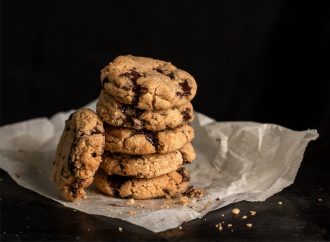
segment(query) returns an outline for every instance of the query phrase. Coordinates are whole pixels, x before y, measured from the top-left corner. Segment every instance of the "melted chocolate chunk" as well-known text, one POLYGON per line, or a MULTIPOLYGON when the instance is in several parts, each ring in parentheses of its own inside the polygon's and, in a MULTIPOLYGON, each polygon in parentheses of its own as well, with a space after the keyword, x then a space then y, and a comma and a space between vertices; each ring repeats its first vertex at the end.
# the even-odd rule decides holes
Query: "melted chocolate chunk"
POLYGON ((180 83, 179 84, 183 92, 177 92, 176 95, 181 97, 186 96, 192 95, 191 94, 191 88, 188 83, 187 80, 184 80, 184 82, 180 83))
POLYGON ((191 180, 190 179, 190 177, 188 171, 183 167, 180 168, 176 171, 181 174, 182 178, 182 180, 183 182, 191 180))
POLYGON ((191 109, 187 108, 182 112, 181 113, 183 116, 184 121, 187 121, 191 119, 190 110, 191 109))
POLYGON ((163 74, 164 74, 163 70, 159 68, 156 68, 155 70, 160 73, 163 74))
POLYGON ((170 73, 165 76, 167 76, 171 79, 174 79, 175 78, 173 73, 171 71, 170 73))
POLYGON ((128 78, 132 81, 134 82, 143 75, 141 75, 141 74, 133 69, 132 69, 127 72, 120 75, 123 76, 124 76, 128 78))
POLYGON ((138 72, 133 69, 132 69, 127 72, 123 74, 120 75, 129 78, 132 82, 132 88, 131 86, 132 91, 136 94, 135 95, 133 98, 132 103, 135 107, 138 103, 139 99, 141 95, 145 94, 148 90, 147 88, 143 87, 136 82, 138 78, 140 78, 142 75, 138 72))
POLYGON ((92 154, 92 158, 93 156, 94 158, 98 156, 97 155, 96 152, 93 152, 92 154))
POLYGON ((114 191, 118 191, 120 188, 120 187, 130 178, 118 175, 110 175, 112 176, 107 176, 107 180, 110 187, 114 189, 116 190, 114 191))
POLYGON ((79 179, 78 179, 71 185, 70 190, 73 195, 73 197, 77 197, 78 196, 78 192, 80 188, 81 188, 83 184, 83 180, 79 179))
POLYGON ((141 134, 145 135, 146 139, 157 149, 159 146, 157 135, 157 133, 150 131, 144 130, 140 130, 136 132, 139 134, 141 134))
POLYGON ((170 195, 170 191, 169 190, 165 188, 164 190, 163 188, 163 192, 167 194, 168 195, 170 195))
POLYGON ((131 125, 135 126, 139 126, 141 125, 137 123, 136 124, 135 119, 139 119, 139 118, 142 114, 144 111, 133 107, 132 105, 123 105, 125 104, 121 105, 120 111, 125 115, 125 121, 131 125))

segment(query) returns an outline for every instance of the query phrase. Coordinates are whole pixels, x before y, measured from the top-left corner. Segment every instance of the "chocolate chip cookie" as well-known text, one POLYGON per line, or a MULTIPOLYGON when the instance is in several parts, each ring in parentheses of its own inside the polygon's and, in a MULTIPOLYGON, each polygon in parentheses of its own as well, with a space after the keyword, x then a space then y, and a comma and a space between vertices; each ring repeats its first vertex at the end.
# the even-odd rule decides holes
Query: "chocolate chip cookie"
POLYGON ((138 156, 134 156, 116 153, 105 152, 103 156, 103 160, 100 166, 108 175, 112 175, 131 176, 138 178, 150 178, 166 174, 176 170, 184 164, 190 163, 195 159, 196 155, 193 147, 190 142, 181 149, 170 153, 164 154, 157 154, 138 156))
POLYGON ((158 153, 162 154, 172 152, 176 150, 180 149, 186 144, 192 141, 194 137, 194 130, 190 125, 186 124, 178 127, 174 129, 168 129, 160 131, 137 130, 128 128, 109 126, 111 125, 105 125, 105 130, 106 134, 105 141, 105 149, 111 152, 116 153, 116 152, 125 154, 138 155, 144 155, 158 153))
POLYGON ((180 106, 188 102, 194 98, 197 89, 197 85, 195 79, 190 74, 185 71, 178 69, 173 65, 171 63, 155 59, 143 57, 137 57, 130 55, 119 56, 101 71, 101 80, 104 90, 114 96, 119 102, 132 105, 140 109, 147 110, 164 109, 168 109, 176 106, 180 106))
POLYGON ((158 130, 171 129, 183 124, 187 124, 193 120, 194 116, 193 108, 190 102, 180 106, 164 110, 153 110, 153 111, 138 109, 131 105, 127 104, 122 104, 117 101, 109 94, 103 91, 102 91, 99 97, 97 104, 97 112, 101 117, 104 121, 111 125, 115 126, 119 126, 137 129, 143 129, 156 131, 158 130))
POLYGON ((59 191, 64 198, 71 201, 84 197, 85 193, 84 189, 92 183, 94 174, 98 168, 101 161, 105 143, 104 130, 103 123, 96 113, 91 110, 86 108, 82 108, 72 114, 66 122, 62 135, 58 144, 53 165, 53 179, 59 191))
POLYGON ((95 176, 94 183, 98 190, 108 195, 121 197, 123 198, 146 199, 156 198, 168 196, 174 197, 186 191, 188 186, 189 178, 189 174, 187 170, 183 167, 176 171, 168 173, 168 174, 148 179, 144 179, 126 177, 122 176, 114 175, 109 176, 101 169, 98 170, 95 176))

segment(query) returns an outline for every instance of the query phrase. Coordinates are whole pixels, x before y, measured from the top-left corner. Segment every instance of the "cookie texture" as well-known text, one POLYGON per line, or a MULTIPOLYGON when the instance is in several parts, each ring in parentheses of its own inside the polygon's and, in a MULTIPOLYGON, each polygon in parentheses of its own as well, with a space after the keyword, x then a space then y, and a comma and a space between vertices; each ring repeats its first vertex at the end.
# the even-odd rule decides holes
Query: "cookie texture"
POLYGON ((194 131, 192 127, 187 124, 178 127, 174 129, 168 129, 160 131, 137 130, 128 128, 117 127, 105 125, 105 130, 106 134, 105 139, 105 149, 111 152, 116 153, 121 153, 135 155, 144 155, 158 153, 162 154, 172 152, 176 150, 180 149, 186 144, 192 141, 194 137, 194 131))
POLYGON ((163 109, 168 109, 176 106, 180 106, 192 100, 196 94, 197 86, 195 79, 187 72, 179 69, 170 63, 160 60, 144 57, 138 57, 130 55, 126 55, 124 56, 119 56, 113 60, 110 64, 101 70, 101 80, 104 90, 114 96, 119 102, 132 105, 140 109, 148 110, 163 109))
POLYGON ((94 183, 97 189, 107 195, 116 196, 124 198, 145 199, 157 198, 162 197, 169 196, 174 197, 186 191, 188 186, 189 178, 189 174, 186 168, 182 167, 176 171, 168 173, 168 174, 148 179, 133 178, 115 175, 109 176, 101 169, 98 170, 95 176, 94 183))
POLYGON ((112 175, 131 176, 138 178, 150 178, 155 177, 169 173, 176 170, 184 164, 190 163, 196 158, 196 154, 190 142, 181 149, 170 153, 164 154, 156 154, 148 155, 136 156, 114 153, 105 152, 103 156, 103 160, 100 166, 108 175, 112 175))
POLYGON ((66 122, 62 135, 58 144, 53 165, 53 172, 52 170, 53 179, 61 195, 67 200, 72 201, 85 196, 84 188, 90 185, 93 181, 93 177, 100 164, 104 150, 105 140, 103 123, 96 113, 91 110, 86 108, 83 108, 73 113, 66 122))
POLYGON ((175 128, 180 125, 186 124, 194 120, 194 116, 193 107, 190 102, 177 107, 173 107, 169 109, 161 110, 146 110, 138 109, 131 105, 119 103, 114 97, 107 93, 102 90, 97 103, 97 112, 101 117, 104 121, 111 125, 115 126, 119 126, 137 129, 139 130, 143 129, 155 131, 167 129, 171 129, 175 128))

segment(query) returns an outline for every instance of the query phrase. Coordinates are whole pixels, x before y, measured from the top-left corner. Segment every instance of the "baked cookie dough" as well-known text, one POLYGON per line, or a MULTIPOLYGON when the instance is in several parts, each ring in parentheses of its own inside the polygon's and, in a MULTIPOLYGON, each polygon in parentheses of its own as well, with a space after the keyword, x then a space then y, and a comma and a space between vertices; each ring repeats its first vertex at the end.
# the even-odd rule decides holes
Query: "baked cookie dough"
POLYGON ((197 86, 195 79, 190 74, 185 71, 178 69, 173 65, 171 63, 160 60, 144 57, 138 57, 130 55, 126 55, 124 56, 119 56, 101 70, 101 80, 104 90, 114 96, 119 102, 132 105, 140 109, 148 110, 163 109, 168 109, 176 106, 180 106, 192 100, 196 94, 197 86))
POLYGON ((104 121, 111 125, 115 126, 119 126, 137 129, 139 130, 142 129, 150 130, 154 131, 168 129, 172 129, 180 125, 189 123, 194 120, 194 115, 193 108, 190 102, 177 107, 173 107, 169 109, 161 110, 146 110, 138 109, 131 105, 127 104, 123 104, 116 101, 114 97, 102 90, 97 103, 96 108, 97 112, 101 117, 104 121))
POLYGON ((174 129, 168 129, 160 131, 156 131, 138 130, 128 128, 116 127, 108 125, 105 125, 105 130, 106 134, 105 139, 105 149, 113 153, 119 153, 135 155, 144 155, 158 153, 162 154, 172 152, 176 150, 180 149, 186 144, 192 141, 194 137, 194 129, 190 125, 186 124, 178 127, 174 129))
POLYGON ((103 123, 96 113, 91 110, 86 108, 82 108, 72 114, 66 122, 62 135, 58 144, 53 165, 53 179, 61 195, 67 200, 72 201, 85 196, 85 192, 84 189, 92 183, 94 174, 98 168, 101 161, 105 143, 104 130, 103 123))
POLYGON ((138 178, 150 178, 155 177, 169 173, 176 170, 184 164, 191 163, 195 158, 197 156, 191 143, 188 143, 183 147, 179 150, 170 153, 164 154, 156 154, 148 155, 136 156, 114 153, 105 152, 103 156, 103 160, 100 166, 108 175, 112 175, 131 176, 138 178))
POLYGON ((94 183, 97 189, 103 193, 108 195, 120 197, 124 198, 145 199, 157 198, 162 197, 169 196, 174 197, 186 191, 188 186, 189 178, 189 174, 186 168, 182 167, 176 171, 168 173, 168 174, 148 179, 142 178, 144 179, 126 177, 122 176, 114 175, 109 176, 101 169, 98 170, 95 176, 94 183))

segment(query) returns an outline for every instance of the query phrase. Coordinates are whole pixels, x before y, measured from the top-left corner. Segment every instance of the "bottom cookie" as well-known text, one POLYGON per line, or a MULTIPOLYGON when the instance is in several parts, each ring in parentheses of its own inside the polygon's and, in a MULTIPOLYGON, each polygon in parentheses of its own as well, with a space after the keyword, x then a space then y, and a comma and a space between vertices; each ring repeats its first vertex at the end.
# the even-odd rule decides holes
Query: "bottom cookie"
POLYGON ((142 178, 144 179, 133 178, 116 175, 109 176, 101 169, 98 170, 94 178, 94 183, 98 190, 108 195, 121 197, 124 198, 145 199, 158 198, 168 196, 174 197, 186 191, 188 186, 189 180, 189 174, 185 167, 180 167, 177 171, 171 172, 165 175, 160 176, 148 179, 142 178))

